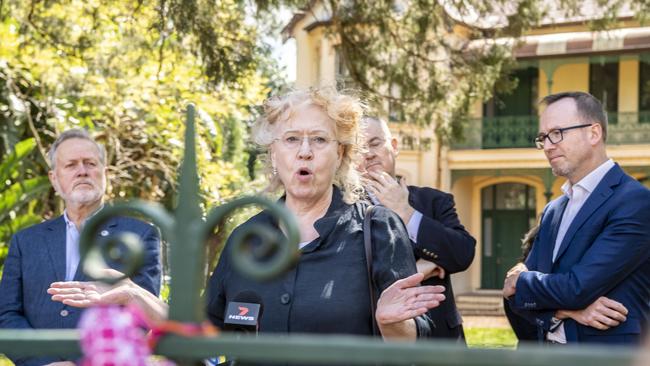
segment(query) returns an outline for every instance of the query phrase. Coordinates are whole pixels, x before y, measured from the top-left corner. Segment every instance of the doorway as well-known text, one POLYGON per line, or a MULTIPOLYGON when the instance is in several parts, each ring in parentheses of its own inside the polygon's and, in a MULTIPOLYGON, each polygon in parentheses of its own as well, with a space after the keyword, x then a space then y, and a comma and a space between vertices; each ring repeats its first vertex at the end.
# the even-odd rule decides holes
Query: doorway
POLYGON ((535 215, 536 199, 534 187, 520 183, 502 183, 484 187, 481 192, 482 200, 482 253, 481 288, 486 289, 501 289, 507 271, 521 259, 521 240, 524 235, 535 222, 535 215))

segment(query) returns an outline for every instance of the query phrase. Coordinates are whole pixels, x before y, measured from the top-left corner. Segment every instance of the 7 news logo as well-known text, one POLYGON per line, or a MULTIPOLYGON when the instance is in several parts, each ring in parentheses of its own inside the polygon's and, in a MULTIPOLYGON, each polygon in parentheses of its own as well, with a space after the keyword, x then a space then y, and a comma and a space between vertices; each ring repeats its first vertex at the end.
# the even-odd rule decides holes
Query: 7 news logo
POLYGON ((253 321, 256 319, 252 316, 247 316, 248 312, 250 311, 248 307, 242 306, 238 306, 239 314, 235 315, 232 314, 228 315, 228 319, 233 320, 238 320, 253 321))

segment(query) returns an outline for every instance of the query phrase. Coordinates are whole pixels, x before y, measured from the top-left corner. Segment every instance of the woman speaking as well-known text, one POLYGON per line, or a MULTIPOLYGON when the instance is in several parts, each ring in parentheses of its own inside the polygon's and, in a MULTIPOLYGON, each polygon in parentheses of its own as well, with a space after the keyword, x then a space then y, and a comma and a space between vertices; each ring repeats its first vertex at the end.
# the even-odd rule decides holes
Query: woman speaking
MULTIPOLYGON (((373 331, 368 276, 364 249, 363 220, 366 204, 358 200, 363 193, 356 168, 361 149, 360 123, 364 108, 356 98, 340 94, 332 89, 299 91, 268 100, 264 106, 264 113, 252 130, 253 139, 265 151, 271 191, 283 189, 285 193, 280 200, 296 217, 300 232, 300 257, 297 266, 280 278, 269 282, 255 282, 232 270, 229 256, 223 255, 212 275, 208 287, 207 313, 214 325, 223 326, 225 306, 243 291, 252 291, 260 296, 264 306, 264 315, 260 318, 259 332, 372 335, 373 331)), ((416 266, 409 238, 404 225, 397 215, 383 207, 377 206, 372 217, 372 277, 376 293, 381 293, 377 306, 376 317, 378 328, 383 338, 401 338, 414 339, 418 336, 426 336, 433 325, 424 313, 444 299, 441 286, 417 286, 423 277, 416 273, 416 266)), ((239 227, 257 224, 269 225, 281 230, 269 212, 263 211, 239 227)))

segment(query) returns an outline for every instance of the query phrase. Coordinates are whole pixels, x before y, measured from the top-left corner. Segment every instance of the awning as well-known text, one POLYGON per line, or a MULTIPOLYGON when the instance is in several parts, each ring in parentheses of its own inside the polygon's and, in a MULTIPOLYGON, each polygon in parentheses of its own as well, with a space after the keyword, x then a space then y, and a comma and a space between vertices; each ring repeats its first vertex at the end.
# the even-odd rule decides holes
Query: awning
POLYGON ((635 28, 626 28, 595 32, 575 32, 534 35, 521 37, 523 44, 515 50, 515 55, 518 59, 539 58, 565 56, 636 52, 650 49, 650 27, 637 27, 635 28))

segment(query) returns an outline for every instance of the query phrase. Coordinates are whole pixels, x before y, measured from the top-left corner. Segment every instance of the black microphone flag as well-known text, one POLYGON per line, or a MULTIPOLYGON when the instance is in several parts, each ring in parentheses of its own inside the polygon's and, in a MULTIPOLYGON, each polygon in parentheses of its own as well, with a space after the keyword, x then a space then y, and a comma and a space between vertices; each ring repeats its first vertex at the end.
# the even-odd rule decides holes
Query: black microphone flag
POLYGON ((261 298, 255 292, 247 290, 241 292, 230 302, 227 305, 226 313, 224 315, 224 330, 246 332, 257 332, 259 321, 263 311, 263 306, 261 298))

